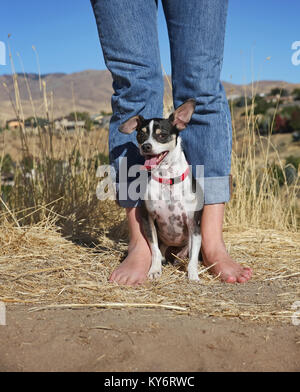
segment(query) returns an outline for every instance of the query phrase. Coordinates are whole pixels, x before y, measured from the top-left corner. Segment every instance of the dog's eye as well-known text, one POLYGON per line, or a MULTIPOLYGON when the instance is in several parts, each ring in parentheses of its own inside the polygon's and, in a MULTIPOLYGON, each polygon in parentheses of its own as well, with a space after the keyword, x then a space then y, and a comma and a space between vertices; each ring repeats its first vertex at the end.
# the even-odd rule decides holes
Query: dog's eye
POLYGON ((139 144, 141 144, 148 139, 148 134, 145 132, 141 130, 142 131, 138 131, 137 136, 137 140, 139 144))
POLYGON ((161 140, 162 139, 163 139, 167 138, 168 134, 164 132, 160 131, 161 132, 157 134, 156 132, 156 134, 157 138, 161 140))

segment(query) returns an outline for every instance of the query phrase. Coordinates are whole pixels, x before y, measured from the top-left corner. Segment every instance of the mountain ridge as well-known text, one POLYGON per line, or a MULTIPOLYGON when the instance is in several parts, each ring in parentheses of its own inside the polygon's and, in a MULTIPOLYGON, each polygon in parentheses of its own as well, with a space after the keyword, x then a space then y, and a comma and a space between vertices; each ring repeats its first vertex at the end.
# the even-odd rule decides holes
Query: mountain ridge
MULTIPOLYGON (((32 99, 36 108, 37 115, 43 116, 43 91, 40 90, 40 80, 45 83, 49 106, 53 112, 54 117, 57 117, 68 114, 76 109, 78 111, 86 111, 92 114, 98 113, 101 111, 111 112, 111 107, 110 102, 113 91, 111 73, 107 70, 83 70, 85 71, 74 72, 69 74, 60 72, 39 75, 36 73, 31 73, 25 74, 27 79, 27 84, 25 79, 24 74, 18 72, 17 77, 22 105, 25 117, 33 116, 33 111, 28 91, 27 85, 29 83, 32 99), (53 94, 53 108, 51 103, 52 99, 50 94, 53 94)), ((268 93, 272 88, 277 87, 285 88, 290 91, 295 88, 300 87, 300 84, 289 83, 282 81, 265 80, 242 85, 234 84, 226 81, 222 82, 228 98, 238 95, 251 94, 252 87, 258 93, 268 93)), ((0 123, 16 116, 15 115, 10 99, 14 99, 14 87, 13 78, 11 74, 0 75, 0 123)), ((170 89, 166 76, 165 78, 165 89, 169 100, 172 95, 170 89)))

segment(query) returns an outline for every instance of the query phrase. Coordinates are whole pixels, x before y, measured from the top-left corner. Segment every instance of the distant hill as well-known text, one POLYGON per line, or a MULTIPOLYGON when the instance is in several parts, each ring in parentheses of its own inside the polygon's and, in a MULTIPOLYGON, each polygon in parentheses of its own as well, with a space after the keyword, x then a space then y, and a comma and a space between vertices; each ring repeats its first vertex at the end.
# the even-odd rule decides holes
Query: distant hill
POLYGON ((277 87, 286 89, 290 92, 296 88, 300 88, 300 84, 290 83, 284 81, 268 80, 261 80, 263 81, 258 81, 244 85, 239 85, 226 82, 222 82, 226 91, 227 96, 234 95, 244 96, 246 91, 247 96, 252 96, 252 89, 255 94, 265 94, 269 93, 272 89, 277 87))
MULTIPOLYGON (((98 71, 88 70, 82 72, 70 74, 53 73, 41 76, 41 81, 46 83, 47 94, 49 106, 51 106, 51 92, 53 92, 53 107, 54 117, 57 117, 68 114, 75 109, 79 111, 87 111, 92 114, 97 113, 102 110, 110 111, 110 99, 112 92, 112 83, 109 71, 98 71)), ((13 109, 8 96, 8 91, 13 98, 14 94, 13 80, 11 75, 4 75, 0 77, 0 118, 10 118, 15 116, 13 109), (4 82, 7 86, 7 90, 3 85, 4 82)), ((43 115, 42 97, 43 95, 40 89, 39 76, 36 74, 27 74, 28 85, 30 86, 32 97, 39 114, 43 115)), ((24 111, 25 117, 31 116, 33 111, 29 99, 28 89, 23 75, 18 74, 18 81, 22 103, 24 111)))
MULTIPOLYGON (((41 81, 46 83, 47 94, 50 113, 52 112, 51 97, 51 93, 53 93, 53 111, 54 117, 58 117, 71 113, 75 108, 79 111, 86 111, 93 115, 103 110, 109 112, 111 111, 110 101, 112 93, 112 81, 110 73, 106 70, 87 70, 81 72, 69 74, 57 73, 49 74, 41 76, 41 81)), ((0 122, 3 122, 16 116, 10 101, 9 94, 14 100, 14 92, 12 75, 2 75, 0 78, 0 122), (7 86, 5 89, 4 84, 7 86)), ((42 93, 40 90, 40 83, 38 74, 27 74, 28 83, 30 87, 32 98, 35 104, 37 115, 43 116, 44 112, 42 93)), ((31 116, 33 112, 25 79, 23 74, 18 74, 18 81, 22 103, 25 117, 31 116)), ((262 81, 258 83, 254 83, 254 88, 257 88, 257 93, 267 93, 274 87, 283 87, 290 90, 300 86, 295 84, 286 83, 282 81, 262 81)), ((237 85, 226 82, 223 82, 228 97, 235 95, 244 95, 246 90, 246 94, 251 94, 251 85, 237 85)), ((170 90, 166 78, 165 81, 166 90, 169 90, 168 96, 170 97, 170 90)))

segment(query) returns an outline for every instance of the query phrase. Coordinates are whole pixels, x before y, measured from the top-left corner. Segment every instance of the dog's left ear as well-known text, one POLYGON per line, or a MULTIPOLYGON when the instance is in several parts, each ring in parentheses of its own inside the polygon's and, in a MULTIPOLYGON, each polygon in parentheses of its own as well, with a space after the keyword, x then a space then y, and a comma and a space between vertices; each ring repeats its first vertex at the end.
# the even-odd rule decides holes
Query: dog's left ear
POLYGON ((186 127, 190 121, 195 109, 196 105, 196 101, 193 99, 189 99, 180 106, 170 115, 169 120, 172 124, 174 126, 180 131, 186 128, 186 127))
POLYGON ((137 115, 130 118, 126 121, 119 127, 119 131, 126 134, 130 134, 135 130, 138 128, 140 128, 144 119, 142 116, 137 115))

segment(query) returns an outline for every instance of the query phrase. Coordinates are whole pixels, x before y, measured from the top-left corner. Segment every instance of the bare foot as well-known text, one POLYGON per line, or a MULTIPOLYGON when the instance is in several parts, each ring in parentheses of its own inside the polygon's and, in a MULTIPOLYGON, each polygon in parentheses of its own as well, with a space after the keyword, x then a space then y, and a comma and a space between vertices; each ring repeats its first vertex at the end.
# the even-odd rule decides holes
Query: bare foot
POLYGON ((252 270, 247 267, 243 267, 232 259, 228 253, 225 246, 223 241, 213 247, 211 243, 209 247, 203 244, 201 249, 203 258, 203 262, 206 267, 216 264, 208 270, 215 275, 219 275, 220 279, 225 282, 230 283, 245 283, 251 278, 252 274, 252 270))
POLYGON ((109 279, 110 282, 115 282, 121 285, 134 286, 144 283, 147 279, 147 275, 151 265, 151 252, 149 248, 148 244, 145 239, 143 239, 130 243, 128 247, 128 255, 117 269, 113 271, 113 272, 109 279))
POLYGON ((220 279, 228 283, 244 283, 250 279, 253 271, 249 268, 245 268, 234 261, 232 259, 227 252, 223 238, 223 234, 222 230, 225 207, 225 203, 219 203, 217 204, 204 205, 201 222, 202 245, 201 249, 203 258, 204 265, 208 267, 214 265, 208 270, 215 275, 219 275, 220 279))

